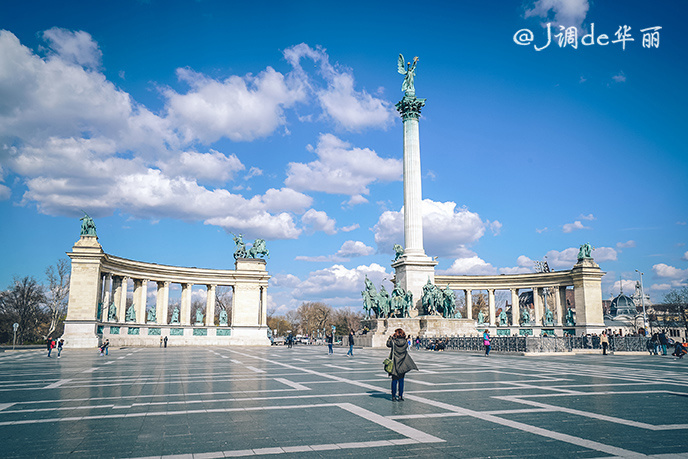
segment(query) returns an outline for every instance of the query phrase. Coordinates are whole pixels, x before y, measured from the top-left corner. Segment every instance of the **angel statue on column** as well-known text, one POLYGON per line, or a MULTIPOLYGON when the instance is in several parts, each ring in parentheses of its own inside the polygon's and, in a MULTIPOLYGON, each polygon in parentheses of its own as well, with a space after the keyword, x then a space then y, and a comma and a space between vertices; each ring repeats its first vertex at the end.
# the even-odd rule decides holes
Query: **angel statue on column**
POLYGON ((415 85, 414 87, 415 70, 417 63, 419 59, 416 55, 413 60, 413 63, 409 62, 405 65, 403 54, 399 54, 398 63, 398 72, 403 75, 405 75, 405 78, 402 84, 402 91, 404 91, 406 96, 415 97, 415 85))

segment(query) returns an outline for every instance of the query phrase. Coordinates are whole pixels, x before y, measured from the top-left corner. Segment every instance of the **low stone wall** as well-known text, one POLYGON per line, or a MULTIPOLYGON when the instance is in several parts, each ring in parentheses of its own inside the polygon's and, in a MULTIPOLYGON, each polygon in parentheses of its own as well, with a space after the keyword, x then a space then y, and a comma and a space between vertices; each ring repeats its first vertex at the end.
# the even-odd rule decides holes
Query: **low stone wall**
POLYGON ((109 324, 97 326, 97 334, 100 345, 105 339, 109 340, 111 346, 156 347, 160 346, 161 338, 168 337, 168 346, 216 346, 239 345, 263 345, 263 340, 256 342, 256 331, 267 340, 267 328, 263 327, 263 333, 258 327, 253 327, 249 330, 242 328, 192 326, 176 325, 156 325, 109 324))
MULTIPOLYGON (((578 352, 601 352, 600 336, 531 337, 519 336, 511 336, 507 337, 491 337, 491 351, 510 353, 555 353, 578 352)), ((643 337, 609 337, 609 352, 647 352, 647 342, 649 338, 643 337)), ((483 337, 472 337, 451 337, 441 338, 445 341, 447 350, 472 351, 484 351, 483 337)), ((421 338, 421 348, 425 349, 438 339, 421 338)))

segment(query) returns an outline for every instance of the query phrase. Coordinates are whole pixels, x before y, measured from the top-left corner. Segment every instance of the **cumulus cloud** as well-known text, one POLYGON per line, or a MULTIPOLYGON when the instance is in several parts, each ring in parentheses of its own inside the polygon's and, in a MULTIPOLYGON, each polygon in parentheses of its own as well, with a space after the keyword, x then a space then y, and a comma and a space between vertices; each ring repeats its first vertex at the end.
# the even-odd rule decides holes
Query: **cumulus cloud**
POLYGON ((200 182, 206 181, 218 183, 225 183, 233 179, 235 173, 246 168, 234 154, 227 156, 217 151, 211 149, 209 153, 200 153, 191 151, 183 152, 177 156, 166 161, 161 161, 159 165, 160 169, 168 175, 195 178, 200 182))
POLYGON ((629 295, 633 294, 635 291, 635 282, 637 281, 631 280, 625 280, 621 279, 623 280, 618 280, 614 282, 612 286, 610 287, 612 295, 616 296, 621 290, 624 294, 629 295))
POLYGON ((634 240, 630 240, 626 242, 618 242, 616 245, 617 248, 620 249, 628 248, 632 248, 636 247, 636 243, 634 240))
POLYGON ((312 48, 303 43, 284 50, 284 55, 287 60, 294 68, 294 75, 315 93, 326 116, 335 121, 340 127, 352 131, 359 131, 369 127, 386 127, 394 121, 394 111, 389 103, 371 95, 364 90, 360 91, 355 91, 353 73, 349 70, 337 65, 332 65, 329 61, 329 57, 323 48, 312 48), (326 83, 326 87, 319 87, 314 79, 309 77, 307 73, 301 65, 301 59, 310 59, 319 65, 319 73, 326 83))
POLYGON ((589 227, 587 227, 582 224, 581 221, 578 220, 571 223, 564 224, 562 228, 564 233, 569 233, 577 230, 584 229, 592 229, 589 227))
POLYGON ((402 165, 400 160, 381 158, 371 149, 352 148, 350 144, 331 134, 321 134, 315 152, 318 157, 315 161, 306 164, 300 163, 289 163, 285 183, 288 187, 302 191, 309 190, 334 194, 361 195, 369 193, 369 185, 375 181, 391 181, 402 180, 402 165))
POLYGON ((42 35, 49 47, 51 51, 64 61, 88 68, 93 69, 100 67, 102 59, 102 52, 94 41, 89 33, 82 31, 71 31, 64 29, 55 27, 45 31, 42 35))
POLYGON ((349 269, 340 264, 336 264, 331 267, 309 273, 309 277, 305 280, 301 282, 292 290, 292 294, 295 298, 309 301, 313 298, 323 297, 329 295, 347 295, 364 289, 364 279, 366 275, 376 285, 381 284, 384 278, 391 279, 393 273, 388 273, 385 268, 373 262, 371 265, 361 265, 355 268, 349 269))
POLYGON ((525 12, 525 17, 540 17, 544 19, 543 23, 550 22, 557 26, 561 25, 565 27, 570 27, 574 26, 581 29, 589 8, 588 0, 536 0, 525 12))
MULTIPOLYGON (((571 269, 576 262, 577 262, 579 250, 580 249, 572 247, 561 251, 551 250, 546 253, 546 259, 549 265, 554 268, 558 268, 571 269)), ((592 256, 596 262, 613 261, 617 260, 617 252, 615 249, 608 247, 599 247, 593 249, 592 256)))
POLYGON ((373 254, 375 250, 373 248, 366 245, 360 241, 347 240, 343 244, 337 253, 338 256, 345 257, 352 257, 367 256, 373 254))
POLYGON ((350 232, 355 230, 359 228, 361 226, 358 224, 351 224, 353 225, 342 227, 341 230, 343 232, 350 232))
POLYGON ((281 125, 285 123, 283 110, 306 97, 302 85, 291 83, 295 80, 285 79, 284 75, 269 67, 257 75, 233 76, 221 81, 215 80, 188 69, 177 69, 178 79, 188 84, 191 90, 182 95, 171 89, 166 89, 163 93, 167 99, 167 112, 170 119, 178 126, 186 141, 200 140, 204 142, 213 142, 223 137, 236 141, 248 141, 270 135, 281 125))
POLYGON ((8 187, 4 185, 0 184, 0 201, 7 200, 11 197, 11 189, 8 187))
MULTIPOLYGON (((267 190, 264 194, 246 197, 206 185, 220 185, 233 180, 238 173, 246 168, 236 156, 211 149, 206 152, 196 150, 197 143, 221 137, 243 139, 267 135, 283 122, 283 109, 298 101, 303 91, 299 83, 268 68, 256 76, 232 77, 219 82, 183 68, 178 74, 192 89, 185 94, 165 90, 167 105, 160 116, 153 113, 110 82, 99 70, 101 53, 89 34, 51 28, 42 35, 49 47, 47 58, 42 58, 20 43, 12 33, 0 30, 0 161, 4 165, 3 174, 18 174, 26 187, 21 204, 36 204, 40 212, 52 215, 76 215, 83 208, 96 217, 110 214, 117 208, 136 218, 199 220, 232 231, 272 238, 296 238, 301 232, 294 219, 312 205, 312 197, 289 188, 267 190), (194 116, 193 103, 229 115, 208 121, 194 116)), ((260 175, 263 171, 252 166, 246 177, 260 175)), ((0 198, 9 198, 9 189, 2 184, 0 198)))
POLYGON ((652 268, 656 276, 660 278, 667 279, 673 288, 681 287, 688 285, 688 269, 682 269, 671 266, 664 263, 654 264, 652 268))
MULTIPOLYGON (((424 199, 422 205, 424 244, 426 253, 436 253, 443 256, 460 254, 464 247, 477 241, 484 235, 488 222, 483 222, 478 214, 470 211, 465 207, 458 208, 455 202, 436 202, 429 199, 424 199)), ((399 211, 386 211, 382 213, 374 227, 375 240, 382 252, 390 252, 394 244, 403 244, 404 238, 403 230, 404 226, 403 208, 399 211)))
POLYGON ((531 259, 522 255, 517 258, 517 266, 513 267, 509 267, 497 268, 492 265, 481 258, 477 254, 467 251, 462 257, 455 259, 450 268, 443 270, 437 270, 437 274, 448 275, 484 275, 529 273, 533 272, 533 263, 531 259))
POLYGON ((596 219, 592 213, 591 213, 587 215, 582 214, 578 217, 581 218, 581 219, 591 221, 596 220, 596 219))
POLYGON ((686 251, 681 258, 682 260, 687 261, 688 261, 688 251, 686 251))
POLYGON ((307 226, 312 228, 315 231, 322 231, 330 235, 337 233, 335 220, 328 217, 327 213, 323 211, 318 211, 314 209, 310 209, 305 212, 301 218, 302 223, 307 226))

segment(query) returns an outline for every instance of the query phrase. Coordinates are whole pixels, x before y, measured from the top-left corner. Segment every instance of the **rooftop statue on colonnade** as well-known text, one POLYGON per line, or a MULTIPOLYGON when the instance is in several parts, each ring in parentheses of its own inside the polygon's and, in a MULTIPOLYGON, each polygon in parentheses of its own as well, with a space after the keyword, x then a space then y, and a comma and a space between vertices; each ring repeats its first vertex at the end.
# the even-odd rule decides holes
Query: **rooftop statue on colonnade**
POLYGON ((84 216, 80 218, 81 224, 81 231, 80 236, 92 236, 97 237, 95 224, 93 220, 86 212, 82 210, 84 212, 84 216))
POLYGON ((251 247, 248 251, 248 258, 257 258, 258 256, 265 257, 269 258, 269 252, 267 248, 266 249, 266 244, 264 239, 256 239, 251 247))
POLYGON ((585 243, 580 246, 580 248, 577 259, 580 261, 580 260, 587 259, 591 259, 592 257, 592 250, 594 250, 590 243, 585 243))
POLYGON ((243 236, 241 233, 237 235, 233 233, 231 233, 233 236, 233 240, 236 245, 235 251, 233 255, 235 259, 242 258, 246 258, 247 255, 246 246, 243 240, 243 236))

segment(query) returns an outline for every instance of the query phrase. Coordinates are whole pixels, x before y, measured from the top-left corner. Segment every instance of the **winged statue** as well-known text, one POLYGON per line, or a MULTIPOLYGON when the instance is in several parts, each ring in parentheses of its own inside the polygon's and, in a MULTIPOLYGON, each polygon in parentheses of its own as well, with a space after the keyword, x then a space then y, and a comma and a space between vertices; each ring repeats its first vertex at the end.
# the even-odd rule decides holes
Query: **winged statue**
POLYGON ((414 84, 415 74, 415 69, 419 58, 414 56, 413 63, 409 62, 405 64, 404 58, 402 54, 399 54, 398 63, 398 72, 405 76, 404 80, 402 84, 402 91, 404 91, 406 96, 415 97, 415 88, 414 84))

